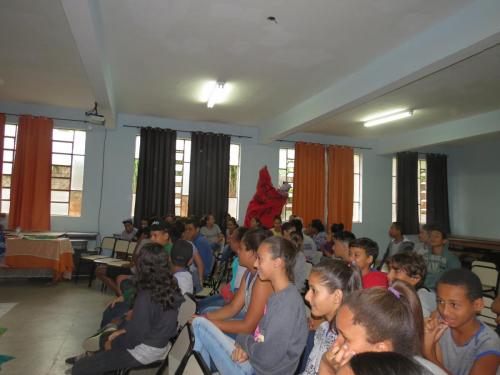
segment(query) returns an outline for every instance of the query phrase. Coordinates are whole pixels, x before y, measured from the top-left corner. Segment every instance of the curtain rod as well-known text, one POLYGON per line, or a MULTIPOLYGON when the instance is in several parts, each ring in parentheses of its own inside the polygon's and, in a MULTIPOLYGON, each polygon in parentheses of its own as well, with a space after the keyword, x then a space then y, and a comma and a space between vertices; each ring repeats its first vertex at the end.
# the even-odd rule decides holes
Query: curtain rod
MULTIPOLYGON (((54 117, 42 116, 34 116, 37 117, 46 117, 50 118, 54 120, 68 121, 73 122, 78 122, 88 124, 92 124, 91 122, 84 120, 73 119, 63 118, 54 117)), ((20 117, 24 114, 8 113, 4 112, 5 115, 14 116, 20 117)))
MULTIPOLYGON (((355 146, 345 145, 335 144, 335 146, 350 147, 355 148, 353 149, 371 150, 373 149, 370 147, 355 146)), ((301 141, 294 141, 278 139, 279 140, 275 140, 279 142, 296 143, 301 141)), ((332 144, 328 144, 313 142, 305 142, 308 143, 312 143, 319 144, 324 146, 328 146, 332 144)))
MULTIPOLYGON (((232 137, 241 138, 251 139, 254 137, 248 136, 237 135, 231 134, 224 134, 232 137)), ((135 128, 139 129, 146 128, 142 126, 130 125, 125 124, 123 127, 131 128, 135 128)), ((193 133, 198 131, 182 130, 177 131, 179 132, 188 133, 193 133)))

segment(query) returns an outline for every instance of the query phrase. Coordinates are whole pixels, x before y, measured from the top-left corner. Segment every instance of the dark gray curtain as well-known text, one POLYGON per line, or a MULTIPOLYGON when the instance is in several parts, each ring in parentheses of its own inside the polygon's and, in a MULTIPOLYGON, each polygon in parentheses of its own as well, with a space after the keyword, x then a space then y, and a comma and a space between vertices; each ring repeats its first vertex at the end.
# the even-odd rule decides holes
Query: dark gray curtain
POLYGON ((152 216, 163 216, 168 213, 174 213, 175 209, 174 201, 175 195, 176 131, 168 129, 152 128, 141 128, 140 139, 140 149, 137 180, 136 197, 134 217, 134 225, 138 226, 142 218, 148 218, 152 216))
POLYGON ((427 166, 427 222, 439 224, 445 230, 450 233, 448 197, 447 172, 447 156, 439 154, 427 154, 426 158, 427 166))
POLYGON ((188 214, 200 216, 207 213, 213 213, 218 224, 221 225, 223 221, 223 215, 228 211, 229 175, 230 136, 221 134, 193 132, 191 139, 191 157, 188 210, 188 214))
POLYGON ((402 223, 404 234, 417 234, 419 230, 418 199, 417 165, 418 161, 418 152, 402 152, 397 154, 397 221, 402 223))

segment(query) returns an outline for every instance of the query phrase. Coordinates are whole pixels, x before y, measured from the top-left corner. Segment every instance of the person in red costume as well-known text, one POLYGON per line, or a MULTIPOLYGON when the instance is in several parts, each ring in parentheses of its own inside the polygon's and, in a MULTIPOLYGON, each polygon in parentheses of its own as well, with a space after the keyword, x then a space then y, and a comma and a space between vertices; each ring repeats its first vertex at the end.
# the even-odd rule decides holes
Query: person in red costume
POLYGON ((256 192, 248 205, 244 223, 245 227, 249 227, 251 218, 255 217, 259 219, 263 227, 268 228, 272 228, 275 215, 281 215, 282 210, 287 200, 290 187, 288 183, 284 182, 282 186, 278 189, 272 185, 271 179, 266 165, 259 172, 259 178, 257 184, 256 192))

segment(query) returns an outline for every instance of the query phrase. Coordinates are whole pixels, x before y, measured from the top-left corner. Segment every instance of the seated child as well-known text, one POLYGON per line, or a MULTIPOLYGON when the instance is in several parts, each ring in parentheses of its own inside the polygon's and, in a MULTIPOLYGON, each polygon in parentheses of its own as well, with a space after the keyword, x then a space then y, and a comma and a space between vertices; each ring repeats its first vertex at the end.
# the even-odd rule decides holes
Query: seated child
POLYGON ((231 302, 240 286, 242 278, 244 275, 247 269, 239 263, 239 253, 242 239, 244 235, 248 230, 246 227, 236 227, 229 237, 228 242, 231 250, 235 255, 231 265, 232 273, 231 281, 222 287, 219 294, 208 296, 197 301, 197 313, 202 314, 206 312, 204 309, 216 307, 221 307, 231 302))
POLYGON ((439 314, 426 320, 425 329, 424 352, 426 358, 443 368, 449 373, 455 375, 496 375, 500 364, 500 340, 493 330, 477 319, 477 314, 484 306, 482 295, 482 285, 477 275, 466 269, 452 269, 443 274, 437 283, 437 305, 439 314))
POLYGON ((424 225, 420 225, 418 238, 419 242, 415 244, 413 251, 417 253, 422 255, 427 253, 430 252, 431 248, 430 243, 430 225, 428 224, 422 224, 424 225))
POLYGON ((297 252, 295 259, 294 274, 294 283, 299 291, 299 292, 303 293, 305 289, 307 277, 310 276, 306 272, 307 260, 305 255, 303 252, 303 236, 301 232, 297 232, 292 235, 291 240, 294 244, 296 248, 297 252))
POLYGON ((435 290, 437 282, 443 273, 450 269, 461 268, 461 264, 458 258, 447 249, 447 234, 442 228, 436 225, 429 226, 431 251, 423 254, 423 256, 427 266, 427 275, 424 281, 424 286, 431 290, 435 290))
POLYGON ((223 334, 216 326, 206 319, 202 318, 193 319, 193 329, 196 336, 194 350, 199 352, 208 364, 213 363, 221 374, 237 375, 242 374, 294 374, 307 339, 307 326, 304 303, 296 287, 292 284, 295 249, 293 243, 281 237, 274 236, 263 241, 258 250, 258 257, 255 264, 258 269, 258 276, 260 280, 267 281, 272 284, 273 293, 267 302, 264 315, 253 333, 247 334, 239 334, 235 341, 223 334))
POLYGON ((400 222, 393 222, 390 227, 388 233, 391 239, 382 258, 382 263, 381 261, 380 268, 384 265, 387 259, 391 256, 397 253, 409 251, 412 251, 415 245, 403 235, 403 224, 400 222))
POLYGON ((422 286, 425 278, 427 268, 424 260, 422 256, 414 252, 397 253, 388 259, 389 271, 387 276, 389 281, 391 284, 396 280, 401 280, 406 282, 413 286, 417 292, 422 306, 424 319, 430 316, 432 312, 436 310, 436 297, 435 293, 422 286))
MULTIPOLYGON (((343 260, 347 262, 351 262, 351 256, 349 250, 349 243, 357 238, 355 236, 352 232, 346 231, 339 231, 333 233, 333 239, 334 244, 332 249, 334 258, 343 260)), ((325 252, 325 256, 328 256, 325 252)))
MULTIPOLYGON (((253 333, 258 323, 264 314, 264 309, 269 297, 272 293, 272 287, 270 283, 257 277, 257 271, 254 265, 257 259, 257 250, 260 245, 266 238, 271 237, 271 231, 260 229, 248 230, 243 237, 240 247, 239 254, 239 260, 241 265, 248 269, 241 280, 240 286, 233 299, 230 303, 220 308, 218 307, 206 308, 203 312, 203 316, 212 322, 221 332, 232 334, 248 333, 253 333)), ((204 339, 196 337, 197 342, 204 339)))
POLYGON ((311 314, 316 317, 321 317, 325 319, 316 330, 314 338, 314 345, 308 357, 306 367, 301 375, 313 375, 318 374, 320 364, 322 356, 330 347, 337 337, 334 320, 337 312, 344 298, 348 296, 352 292, 361 288, 361 274, 358 268, 346 262, 329 258, 325 258, 317 265, 313 267, 309 279, 309 289, 305 297, 311 307, 311 314))
POLYGON ((353 292, 346 300, 336 314, 336 325, 338 336, 334 344, 324 355, 320 365, 320 375, 336 374, 340 367, 344 366, 356 354, 367 352, 396 352, 406 357, 410 357, 428 369, 435 375, 446 375, 439 367, 421 357, 421 351, 423 336, 423 319, 421 307, 418 297, 411 286, 401 281, 396 281, 389 289, 377 288, 365 289, 353 292))
POLYGON ((130 320, 126 321, 119 329, 111 334, 101 345, 101 350, 92 355, 77 359, 71 373, 75 375, 86 374, 102 374, 124 368, 131 368, 152 363, 159 360, 163 359, 166 354, 169 341, 177 332, 177 318, 179 308, 184 299, 181 295, 179 287, 172 274, 170 261, 162 246, 157 244, 146 244, 139 257, 136 277, 137 289, 134 300, 134 309, 130 320))
POLYGON ((375 261, 378 255, 378 244, 374 241, 368 238, 359 238, 350 242, 349 247, 353 263, 356 264, 361 271, 362 275, 363 288, 368 288, 378 286, 386 288, 388 287, 387 275, 384 273, 376 270, 374 266, 375 261))

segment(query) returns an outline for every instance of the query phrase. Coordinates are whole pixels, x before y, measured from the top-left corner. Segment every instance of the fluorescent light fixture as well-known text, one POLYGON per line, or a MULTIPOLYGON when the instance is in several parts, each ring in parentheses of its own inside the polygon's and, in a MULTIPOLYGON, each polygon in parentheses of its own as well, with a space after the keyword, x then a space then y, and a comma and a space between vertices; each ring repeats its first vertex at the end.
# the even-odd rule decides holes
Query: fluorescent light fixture
POLYGON ((413 116, 413 110, 401 109, 397 109, 399 110, 394 110, 372 116, 363 120, 365 127, 371 127, 390 122, 409 117, 413 116))
POLYGON ((221 81, 208 81, 203 87, 201 92, 200 99, 202 102, 206 102, 208 108, 213 108, 215 104, 219 104, 225 102, 228 97, 230 89, 230 85, 225 82, 221 81))

